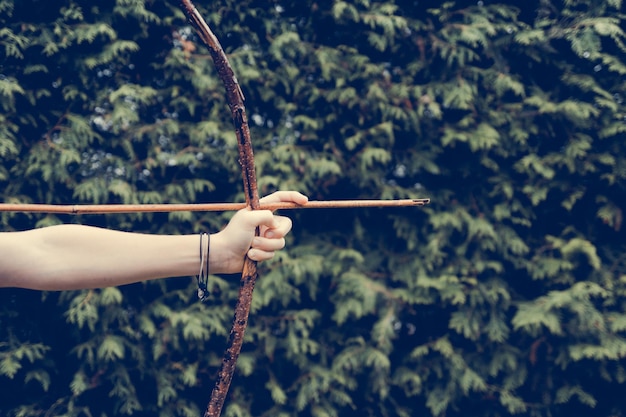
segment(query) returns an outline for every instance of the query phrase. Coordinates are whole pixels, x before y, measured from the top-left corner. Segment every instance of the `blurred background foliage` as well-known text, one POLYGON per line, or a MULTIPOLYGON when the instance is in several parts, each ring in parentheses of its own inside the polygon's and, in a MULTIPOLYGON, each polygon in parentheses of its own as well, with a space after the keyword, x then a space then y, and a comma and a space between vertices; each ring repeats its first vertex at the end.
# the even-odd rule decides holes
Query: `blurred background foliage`
MULTIPOLYGON (((429 0, 229 0, 196 2, 222 43, 246 96, 261 195, 280 189, 298 189, 313 199, 430 197, 433 203, 423 209, 318 210, 287 213, 295 222, 286 250, 262 267, 246 339, 224 416, 509 416, 625 416, 626 252, 623 227, 626 167, 626 21, 622 0, 437 1, 429 0)), ((174 0, 0 0, 0 193, 2 202, 69 203, 172 203, 243 201, 234 130, 212 62, 174 0)), ((0 292, 0 412, 8 416, 198 416, 205 408, 225 346, 238 285, 237 277, 212 277, 210 302, 198 304, 193 279, 185 277, 91 291, 45 292, 5 289, 0 292)), ((1 213, 3 232, 74 222, 145 233, 193 233, 222 228, 231 214, 199 213, 68 216, 1 213)))

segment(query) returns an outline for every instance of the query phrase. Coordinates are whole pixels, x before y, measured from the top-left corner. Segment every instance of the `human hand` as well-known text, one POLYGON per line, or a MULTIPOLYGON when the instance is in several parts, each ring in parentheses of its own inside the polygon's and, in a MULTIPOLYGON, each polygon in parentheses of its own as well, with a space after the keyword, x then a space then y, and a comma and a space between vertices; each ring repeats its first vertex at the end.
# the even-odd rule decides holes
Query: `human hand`
MULTIPOLYGON (((270 210, 251 210, 247 208, 238 211, 222 231, 211 236, 211 245, 210 260, 212 273, 236 273, 242 271, 244 259, 247 253, 249 258, 255 261, 264 261, 272 258, 276 250, 282 249, 285 245, 285 237, 291 229, 292 223, 288 217, 274 215, 270 210), (256 227, 259 227, 259 236, 255 236, 256 227)), ((309 199, 299 192, 291 191, 278 191, 261 199, 260 203, 293 202, 297 204, 305 204, 309 199)))

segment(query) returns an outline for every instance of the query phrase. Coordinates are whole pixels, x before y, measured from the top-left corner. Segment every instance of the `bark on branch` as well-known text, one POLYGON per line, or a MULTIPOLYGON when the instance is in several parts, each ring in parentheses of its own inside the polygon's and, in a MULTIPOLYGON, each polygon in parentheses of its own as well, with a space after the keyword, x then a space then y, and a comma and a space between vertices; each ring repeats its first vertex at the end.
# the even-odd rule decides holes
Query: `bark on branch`
MULTIPOLYGON (((244 96, 238 83, 237 79, 217 38, 213 33, 206 22, 190 0, 181 0, 182 9, 192 25, 208 48, 216 67, 217 72, 225 87, 227 101, 231 111, 238 141, 239 159, 242 169, 242 174, 247 204, 254 210, 260 208, 253 154, 248 123, 244 105, 244 96)), ((246 257, 241 280, 238 299, 235 307, 234 320, 230 333, 226 352, 214 387, 204 417, 219 417, 234 374, 237 360, 240 353, 248 320, 254 287, 258 275, 256 262, 246 257)))

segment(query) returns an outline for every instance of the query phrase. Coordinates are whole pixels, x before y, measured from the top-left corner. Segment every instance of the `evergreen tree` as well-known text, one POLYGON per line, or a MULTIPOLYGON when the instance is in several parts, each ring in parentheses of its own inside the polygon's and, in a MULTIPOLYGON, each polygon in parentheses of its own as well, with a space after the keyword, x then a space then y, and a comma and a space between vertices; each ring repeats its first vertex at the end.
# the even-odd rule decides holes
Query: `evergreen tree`
MULTIPOLYGON (((278 189, 298 189, 314 199, 431 197, 433 203, 422 209, 368 209, 289 212, 295 223, 287 249, 262 267, 244 347, 223 415, 227 416, 506 416, 514 414, 551 417, 578 415, 623 416, 626 344, 626 262, 622 228, 626 170, 626 34, 622 0, 448 1, 297 0, 200 2, 196 4, 222 42, 245 94, 262 195, 278 189)), ((134 203, 243 201, 235 138, 222 87, 209 56, 174 0, 58 1, 0 0, 0 195, 3 202, 70 203, 134 203)), ((10 416, 198 416, 205 407, 224 351, 238 285, 237 277, 211 277, 211 301, 198 304, 192 279, 172 279, 97 290, 48 293, 11 289, 0 289, 0 412, 10 416)), ((151 233, 213 232, 227 222, 229 213, 123 214, 79 217, 1 212, 3 232, 73 222, 151 233)))

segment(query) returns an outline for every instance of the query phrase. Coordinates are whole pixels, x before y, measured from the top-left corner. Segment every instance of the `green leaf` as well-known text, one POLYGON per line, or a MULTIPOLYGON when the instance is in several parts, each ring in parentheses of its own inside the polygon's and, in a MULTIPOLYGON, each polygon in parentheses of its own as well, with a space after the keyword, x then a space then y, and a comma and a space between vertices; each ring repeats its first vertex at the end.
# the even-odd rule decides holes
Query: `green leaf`
POLYGON ((108 362, 113 361, 120 359, 124 359, 125 355, 125 350, 122 338, 118 336, 106 335, 101 342, 97 350, 97 358, 108 362))

